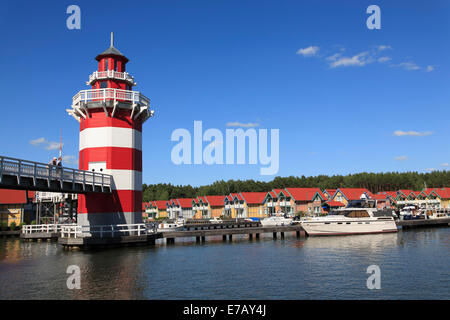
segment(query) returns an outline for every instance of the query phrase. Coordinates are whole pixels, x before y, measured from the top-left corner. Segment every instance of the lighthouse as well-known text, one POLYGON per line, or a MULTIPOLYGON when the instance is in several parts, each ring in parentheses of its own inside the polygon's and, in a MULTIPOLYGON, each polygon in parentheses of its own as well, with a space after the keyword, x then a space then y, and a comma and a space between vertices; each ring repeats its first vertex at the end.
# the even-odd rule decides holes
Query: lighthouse
POLYGON ((132 89, 136 85, 134 78, 126 70, 126 65, 130 60, 114 47, 114 36, 111 32, 111 43, 109 48, 95 57, 98 62, 98 70, 91 74, 87 83, 91 88, 87 90, 81 90, 73 97, 71 108, 66 111, 79 122, 79 169, 112 175, 112 182, 111 193, 88 193, 80 195, 78 201, 78 225, 109 225, 142 223, 142 124, 153 115, 154 111, 150 109, 150 100, 139 92, 132 89))

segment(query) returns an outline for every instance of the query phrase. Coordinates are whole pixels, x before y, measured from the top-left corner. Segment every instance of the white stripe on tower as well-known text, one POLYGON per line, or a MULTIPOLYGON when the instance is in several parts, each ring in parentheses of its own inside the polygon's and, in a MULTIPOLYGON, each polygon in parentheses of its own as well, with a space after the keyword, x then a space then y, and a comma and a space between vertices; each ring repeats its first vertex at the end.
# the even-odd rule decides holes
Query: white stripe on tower
POLYGON ((117 127, 95 127, 93 128, 86 128, 80 132, 80 138, 79 149, 80 151, 86 148, 109 147, 115 147, 132 148, 142 150, 142 133, 137 130, 129 128, 117 127))

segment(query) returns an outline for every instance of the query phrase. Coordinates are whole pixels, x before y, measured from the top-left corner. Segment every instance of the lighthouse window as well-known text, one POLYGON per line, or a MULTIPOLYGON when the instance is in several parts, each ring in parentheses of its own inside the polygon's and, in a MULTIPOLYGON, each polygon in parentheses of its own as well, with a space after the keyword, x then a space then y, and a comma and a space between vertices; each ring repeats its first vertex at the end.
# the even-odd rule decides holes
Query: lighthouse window
POLYGON ((107 81, 103 81, 101 82, 100 83, 100 88, 107 88, 107 81))
POLYGON ((114 70, 117 71, 118 71, 117 68, 117 60, 114 60, 114 70))
POLYGON ((107 71, 109 69, 108 64, 108 59, 103 60, 105 61, 105 71, 107 71))

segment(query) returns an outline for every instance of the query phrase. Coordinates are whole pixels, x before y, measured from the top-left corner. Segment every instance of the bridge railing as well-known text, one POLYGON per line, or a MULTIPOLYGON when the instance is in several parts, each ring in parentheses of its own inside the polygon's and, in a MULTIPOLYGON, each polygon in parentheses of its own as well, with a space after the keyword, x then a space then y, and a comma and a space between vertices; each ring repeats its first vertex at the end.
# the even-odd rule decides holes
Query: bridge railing
POLYGON ((88 225, 84 226, 78 225, 61 225, 61 238, 82 238, 86 237, 105 238, 112 238, 116 237, 125 236, 137 235, 137 236, 149 234, 155 232, 155 229, 149 228, 144 224, 143 223, 139 224, 130 224, 108 225, 94 225, 90 226, 88 225))
POLYGON ((81 184, 85 185, 86 184, 92 185, 93 187, 98 186, 111 188, 112 182, 112 177, 111 175, 82 170, 75 169, 64 167, 60 167, 48 164, 13 158, 2 156, 0 156, 0 182, 3 175, 12 175, 17 177, 20 182, 20 177, 25 177, 37 179, 57 180, 61 182, 65 182, 81 184))
POLYGON ((58 224, 42 224, 40 225, 23 225, 22 228, 21 232, 24 234, 41 233, 57 233, 61 232, 62 228, 62 226, 76 226, 76 224, 68 224, 64 225, 58 224))

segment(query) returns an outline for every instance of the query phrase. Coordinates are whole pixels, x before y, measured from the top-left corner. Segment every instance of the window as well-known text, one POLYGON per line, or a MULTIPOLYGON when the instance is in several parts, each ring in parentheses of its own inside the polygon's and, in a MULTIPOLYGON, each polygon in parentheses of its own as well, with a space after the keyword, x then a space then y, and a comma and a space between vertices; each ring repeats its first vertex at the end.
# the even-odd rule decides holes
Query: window
POLYGON ((103 70, 107 71, 109 69, 108 62, 108 58, 105 58, 104 62, 105 60, 105 69, 103 70))
POLYGON ((117 68, 117 60, 114 60, 114 70, 117 71, 118 71, 117 68))
POLYGON ((107 88, 107 81, 103 81, 101 82, 100 83, 100 88, 107 88))

